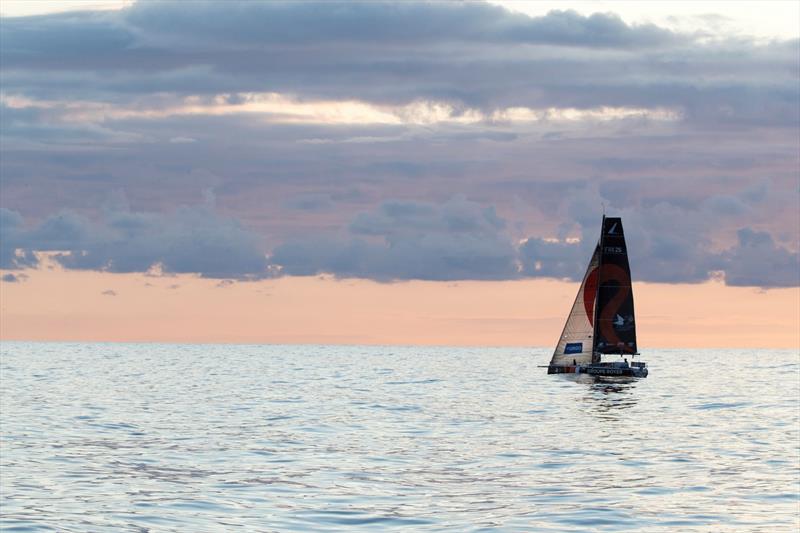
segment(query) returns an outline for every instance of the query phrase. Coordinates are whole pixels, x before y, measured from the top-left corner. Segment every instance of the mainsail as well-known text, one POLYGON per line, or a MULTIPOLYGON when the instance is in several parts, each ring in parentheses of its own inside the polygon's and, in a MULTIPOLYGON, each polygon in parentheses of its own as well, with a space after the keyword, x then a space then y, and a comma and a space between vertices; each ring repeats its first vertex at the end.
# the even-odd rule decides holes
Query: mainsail
POLYGON ((591 362, 593 350, 593 335, 594 305, 597 288, 597 269, 600 263, 600 248, 599 243, 595 249, 573 305, 549 365, 572 365, 573 363, 584 364, 591 362))
POLYGON ((604 217, 600 245, 601 251, 600 255, 599 284, 597 288, 597 305, 595 306, 594 351, 600 354, 633 354, 637 352, 633 297, 631 285, 631 276, 621 218, 604 217))

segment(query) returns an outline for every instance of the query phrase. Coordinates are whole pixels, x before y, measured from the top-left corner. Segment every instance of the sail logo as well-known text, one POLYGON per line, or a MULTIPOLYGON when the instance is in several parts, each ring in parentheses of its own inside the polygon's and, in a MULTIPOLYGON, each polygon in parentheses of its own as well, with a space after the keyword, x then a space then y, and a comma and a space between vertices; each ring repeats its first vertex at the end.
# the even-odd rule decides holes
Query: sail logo
POLYGON ((616 221, 611 227, 607 233, 609 235, 615 235, 617 234, 616 231, 618 224, 616 221))
POLYGON ((631 330, 634 326, 634 317, 629 314, 625 316, 619 315, 621 314, 616 314, 612 320, 612 324, 615 330, 621 332, 627 331, 631 330))
POLYGON ((583 350, 582 346, 582 342, 578 342, 576 343, 567 343, 564 350, 564 354, 570 354, 581 353, 583 350))

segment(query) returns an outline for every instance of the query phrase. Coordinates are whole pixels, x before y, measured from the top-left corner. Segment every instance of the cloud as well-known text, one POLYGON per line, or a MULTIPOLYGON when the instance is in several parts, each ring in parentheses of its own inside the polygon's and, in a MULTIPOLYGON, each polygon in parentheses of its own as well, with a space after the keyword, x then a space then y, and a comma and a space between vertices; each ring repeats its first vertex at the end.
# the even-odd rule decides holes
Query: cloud
POLYGON ((587 250, 587 246, 578 243, 544 239, 540 238, 528 238, 520 247, 521 262, 524 266, 523 273, 530 277, 545 277, 577 280, 582 278, 592 252, 587 250))
POLYGON ((520 107, 535 109, 661 108, 678 111, 690 121, 796 124, 796 57, 800 45, 797 41, 762 44, 740 38, 699 43, 696 35, 677 33, 650 24, 628 25, 612 12, 584 16, 572 11, 553 11, 541 17, 530 17, 485 3, 409 2, 197 2, 188 9, 179 3, 147 1, 115 12, 81 12, 5 19, 0 52, 6 94, 89 100, 95 103, 141 105, 143 96, 166 96, 222 98, 231 109, 247 105, 247 94, 268 93, 297 96, 300 101, 333 100, 352 107, 360 102, 407 105, 419 100, 445 106, 476 108, 488 113, 520 107))
POLYGON ((304 211, 316 211, 329 209, 333 207, 331 196, 329 193, 316 192, 304 193, 298 194, 286 200, 283 204, 290 209, 304 211))
POLYGON ((17 283, 25 281, 29 277, 25 274, 21 273, 14 274, 16 273, 8 273, 3 275, 0 279, 5 282, 12 283, 17 283))
POLYGON ((424 202, 394 201, 384 203, 375 211, 358 214, 349 225, 348 236, 334 238, 322 236, 290 240, 276 247, 270 259, 286 275, 312 275, 328 273, 341 277, 358 277, 386 281, 411 279, 434 280, 483 279, 514 279, 518 277, 515 248, 504 232, 505 222, 490 208, 485 208, 460 196, 441 204, 424 202))
POLYGON ((19 213, 6 208, 0 207, 0 268, 4 269, 23 268, 36 265, 38 261, 31 251, 25 249, 27 232, 23 226, 23 219, 19 213))
MULTIPOLYGON (((753 186, 732 195, 711 195, 704 201, 679 203, 663 201, 644 207, 633 204, 614 213, 622 215, 634 280, 667 283, 703 282, 722 271, 727 285, 739 286, 782 287, 799 285, 800 254, 776 243, 768 232, 742 228, 736 232, 736 242, 728 245, 715 241, 714 229, 722 216, 737 220, 737 216, 750 212, 754 205, 764 200, 761 194, 752 195, 753 186)), ((578 214, 572 227, 567 226, 562 233, 576 235, 571 239, 530 237, 520 247, 523 272, 529 276, 566 277, 577 281, 581 278, 594 246, 598 239, 601 198, 595 190, 588 187, 571 191, 571 198, 563 204, 565 212, 578 214)))
POLYGON ((197 142, 197 140, 193 138, 189 137, 177 136, 169 139, 169 142, 175 144, 184 144, 197 142))
MULTIPOLYGON (((355 214, 344 232, 295 236, 278 244, 267 258, 254 235, 233 219, 220 217, 206 207, 182 208, 170 214, 109 211, 100 223, 66 210, 31 226, 22 226, 20 215, 5 209, 2 239, 6 268, 36 267, 36 252, 47 252, 65 268, 114 272, 194 273, 219 280, 218 287, 228 287, 236 280, 255 279, 283 275, 306 276, 329 274, 342 278, 363 278, 386 282, 411 279, 444 281, 465 280, 509 280, 527 278, 580 279, 596 242, 600 216, 596 189, 575 188, 562 209, 582 214, 551 237, 530 237, 516 242, 505 219, 497 215, 495 208, 457 196, 441 203, 400 200, 385 201, 375 209, 355 214)), ((700 209, 660 202, 644 211, 622 210, 634 280, 666 283, 703 282, 722 272, 728 286, 786 287, 799 285, 800 261, 798 253, 776 243, 770 233, 742 227, 733 246, 718 247, 703 228, 720 214, 716 201, 701 202, 700 209)))
POLYGON ((533 18, 483 3, 199 2, 189 8, 170 2, 141 2, 127 9, 4 19, 0 40, 1 107, 0 152, 0 268, 22 269, 38 265, 35 251, 47 251, 66 267, 117 272, 192 272, 223 280, 275 275, 269 263, 283 266, 283 274, 329 273, 378 279, 514 279, 531 275, 578 279, 595 242, 602 205, 625 219, 636 279, 670 282, 703 281, 714 271, 726 271, 728 283, 786 284, 798 249, 797 176, 800 41, 700 35, 624 23, 612 13, 586 16, 560 11, 533 18), (775 258, 757 276, 753 266, 757 254, 775 258), (112 191, 124 191, 126 202, 109 206, 112 191), (766 235, 769 239, 736 235, 740 229, 766 235))
MULTIPOLYGON (((767 288, 800 286, 800 255, 776 244, 768 233, 755 231, 749 228, 743 228, 738 231, 738 244, 719 252, 705 248, 702 242, 693 245, 686 239, 672 234, 642 236, 641 232, 635 230, 628 236, 629 252, 636 259, 632 264, 634 280, 671 283, 686 282, 701 282, 712 278, 716 272, 723 272, 726 286, 755 286, 767 288)), ((579 243, 549 242, 538 239, 529 239, 520 249, 525 266, 524 273, 531 276, 557 277, 578 280, 582 277, 589 257, 584 246, 579 243)))
POLYGON ((117 292, 116 292, 113 290, 109 289, 109 290, 102 291, 101 295, 112 296, 117 296, 117 292))
MULTIPOLYGON (((594 193, 577 191, 566 207, 567 211, 587 214, 574 219, 581 237, 530 237, 516 245, 506 231, 506 221, 496 215, 494 209, 457 197, 442 204, 404 201, 385 202, 375 211, 357 214, 348 227, 349 236, 292 239, 276 247, 270 260, 283 274, 294 275, 332 274, 341 277, 369 278, 384 281, 411 279, 436 280, 546 278, 580 280, 597 239, 600 216, 599 201, 591 202, 594 193)), ((707 202, 705 210, 691 210, 664 203, 656 205, 645 214, 635 210, 624 217, 635 280, 670 283, 706 281, 722 270, 728 284, 768 287, 794 286, 798 284, 798 254, 775 244, 768 233, 741 228, 736 246, 716 250, 702 226, 718 214, 716 202, 707 202)), ((568 234, 571 228, 565 227, 562 233, 568 234)))
POLYGON ((765 232, 756 231, 750 228, 742 228, 737 232, 738 241, 736 246, 726 251, 723 255, 725 262, 725 278, 726 284, 734 286, 789 287, 800 286, 800 260, 797 253, 793 253, 783 247, 776 245, 770 235, 765 232))
MULTIPOLYGON (((151 56, 152 48, 173 48, 186 51, 208 50, 210 42, 219 43, 222 50, 238 51, 271 45, 338 46, 377 43, 388 45, 453 43, 552 44, 571 46, 633 47, 652 46, 686 38, 651 24, 627 25, 615 14, 599 13, 586 17, 571 11, 552 11, 545 16, 532 18, 485 3, 453 4, 448 3, 332 2, 255 2, 197 3, 188 10, 173 2, 144 1, 117 12, 86 12, 15 18, 4 20, 6 55, 19 60, 42 61, 47 54, 55 51, 60 59, 74 59, 98 49, 119 53, 126 52, 131 61, 151 56)), ((170 59, 153 57, 156 67, 163 67, 170 59)))
POLYGON ((204 207, 182 207, 169 214, 122 212, 109 212, 101 222, 94 222, 82 215, 69 211, 64 211, 46 218, 31 228, 22 227, 20 214, 9 210, 3 210, 2 247, 2 268, 20 268, 38 264, 34 251, 52 252, 54 259, 67 268, 113 272, 145 272, 156 266, 162 273, 194 273, 211 278, 259 278, 267 275, 267 263, 256 236, 244 228, 234 219, 223 217, 204 207))

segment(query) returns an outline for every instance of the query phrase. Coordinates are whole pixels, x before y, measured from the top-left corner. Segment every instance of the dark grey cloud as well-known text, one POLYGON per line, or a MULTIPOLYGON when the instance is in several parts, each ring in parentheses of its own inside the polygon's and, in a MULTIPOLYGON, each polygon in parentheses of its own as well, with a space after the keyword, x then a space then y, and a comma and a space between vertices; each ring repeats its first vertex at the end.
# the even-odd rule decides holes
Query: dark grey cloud
POLYGON ((18 213, 9 209, 0 207, 0 268, 7 269, 23 268, 37 265, 38 261, 30 249, 26 249, 27 239, 27 230, 24 228, 22 216, 18 213))
POLYGON ((60 66, 59 61, 68 58, 79 59, 82 55, 95 58, 101 49, 112 53, 127 49, 135 44, 135 35, 124 25, 124 18, 113 12, 99 12, 83 11, 25 17, 3 18, 3 30, 0 34, 0 45, 3 49, 1 57, 10 61, 10 66, 32 62, 41 61, 40 65, 55 68, 60 66))
POLYGON ((505 221, 499 218, 492 207, 483 208, 478 204, 459 197, 440 205, 409 201, 392 201, 382 204, 376 212, 359 214, 350 225, 350 231, 355 234, 384 236, 390 239, 397 235, 412 234, 421 234, 429 232, 436 232, 450 234, 474 234, 480 236, 489 236, 497 234, 505 227, 505 221))
POLYGON ((108 290, 104 290, 101 294, 103 295, 110 296, 117 296, 118 293, 116 291, 109 289, 108 290))
POLYGON ((236 45, 295 44, 309 45, 358 44, 377 42, 390 44, 454 42, 476 42, 557 44, 572 46, 598 46, 613 47, 652 46, 679 39, 673 33, 650 24, 632 26, 625 24, 617 15, 598 13, 586 18, 573 11, 554 11, 540 18, 530 18, 492 5, 480 3, 406 2, 278 2, 200 3, 190 12, 175 3, 138 2, 125 16, 125 21, 140 30, 177 42, 190 49, 205 45, 206 37, 236 45))
POLYGON ((529 277, 544 277, 577 280, 582 278, 592 252, 591 249, 592 243, 571 243, 560 241, 550 241, 539 238, 528 238, 520 247, 521 264, 523 265, 523 274, 529 277))
MULTIPOLYGON (((505 231, 507 224, 493 210, 461 198, 455 198, 443 204, 402 201, 386 202, 374 211, 356 215, 349 227, 350 236, 291 239, 275 248, 270 261, 290 275, 313 275, 327 273, 342 277, 357 277, 381 280, 422 279, 430 280, 548 278, 580 280, 598 237, 600 214, 599 202, 591 202, 592 193, 577 193, 566 205, 569 211, 580 210, 587 215, 573 219, 581 238, 572 240, 530 237, 517 246, 505 231)), ((702 210, 686 209, 665 203, 656 205, 647 212, 629 211, 625 223, 635 280, 667 283, 707 281, 718 272, 724 272, 727 284, 769 287, 796 286, 800 263, 797 252, 776 244, 768 233, 745 228, 739 230, 737 244, 720 250, 712 242, 702 226, 719 215, 715 202, 708 202, 702 210)))
POLYGON ((330 194, 319 192, 313 192, 309 193, 301 193, 290 198, 283 204, 288 208, 303 211, 313 211, 326 210, 332 208, 333 204, 330 194))
POLYGON ((738 231, 738 241, 736 246, 722 254, 725 264, 726 284, 734 286, 790 287, 800 285, 800 261, 797 253, 793 253, 787 249, 776 244, 768 233, 754 230, 750 228, 743 228, 738 231))
POLYGON ((583 47, 647 47, 687 39, 650 24, 631 26, 612 13, 583 16, 573 11, 554 11, 543 17, 533 18, 484 3, 370 2, 194 2, 191 7, 175 2, 149 0, 116 12, 82 12, 6 19, 1 43, 9 65, 61 66, 71 60, 80 66, 82 58, 98 67, 112 67, 111 58, 118 55, 131 66, 144 67, 144 60, 151 60, 149 67, 157 69, 197 61, 191 52, 206 51, 216 42, 215 51, 240 52, 262 47, 324 47, 381 43, 387 46, 415 44, 426 46, 444 43, 548 44, 583 47), (159 59, 155 51, 164 49, 178 50, 185 54, 159 59))
MULTIPOLYGON (((501 280, 537 277, 580 280, 597 237, 600 213, 592 199, 597 191, 576 190, 564 208, 586 213, 563 227, 561 239, 530 237, 518 244, 510 235, 507 221, 497 215, 495 209, 457 196, 443 203, 397 200, 385 202, 375 210, 355 214, 345 233, 306 234, 286 240, 274 248, 268 259, 254 236, 233 219, 220 217, 207 207, 183 208, 168 216, 150 213, 110 212, 100 223, 71 212, 58 213, 32 226, 24 226, 17 212, 3 210, 2 236, 4 268, 15 269, 37 266, 36 252, 50 252, 65 268, 125 272, 146 272, 156 267, 162 273, 196 273, 206 277, 222 279, 220 287, 230 286, 234 279, 255 279, 280 275, 306 276, 328 274, 343 278, 365 278, 384 282, 402 280, 501 280), (562 237, 577 229, 580 239, 567 240, 562 237)), ((706 281, 721 271, 729 286, 787 287, 799 285, 800 261, 798 253, 776 243, 769 233, 745 227, 738 230, 736 244, 720 249, 714 246, 701 225, 720 215, 715 202, 705 202, 701 211, 661 202, 644 213, 634 210, 622 211, 635 280, 670 283, 706 281)))
POLYGON ((12 283, 17 283, 25 281, 29 277, 25 274, 21 273, 8 273, 3 275, 0 279, 5 282, 12 283))
POLYGON ((513 279, 519 277, 515 248, 504 231, 505 222, 491 209, 458 197, 441 204, 406 201, 394 201, 383 203, 376 211, 358 214, 349 226, 349 235, 336 237, 307 237, 287 241, 275 248, 270 259, 272 263, 280 267, 283 274, 294 275, 311 275, 328 273, 343 277, 369 278, 384 281, 411 279, 435 280, 482 279, 513 279))
POLYGON ((67 268, 113 272, 145 272, 155 267, 166 273, 196 273, 208 278, 260 278, 268 275, 266 259, 257 237, 243 227, 234 219, 219 216, 206 207, 183 207, 170 214, 119 212, 108 212, 102 221, 95 222, 80 214, 64 211, 46 218, 32 227, 23 226, 20 214, 4 208, 0 236, 3 268, 19 268, 37 266, 38 260, 33 252, 52 252, 54 259, 67 268))

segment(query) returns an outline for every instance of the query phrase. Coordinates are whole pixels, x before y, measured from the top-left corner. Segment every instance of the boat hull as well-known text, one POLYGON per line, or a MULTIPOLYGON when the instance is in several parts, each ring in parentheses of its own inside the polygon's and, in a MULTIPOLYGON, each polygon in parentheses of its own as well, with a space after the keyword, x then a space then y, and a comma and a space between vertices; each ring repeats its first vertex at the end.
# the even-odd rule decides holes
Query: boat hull
POLYGON ((625 366, 601 364, 591 364, 587 365, 568 366, 554 365, 548 366, 548 374, 586 374, 598 376, 606 376, 643 377, 647 377, 648 371, 647 367, 631 366, 625 366))

